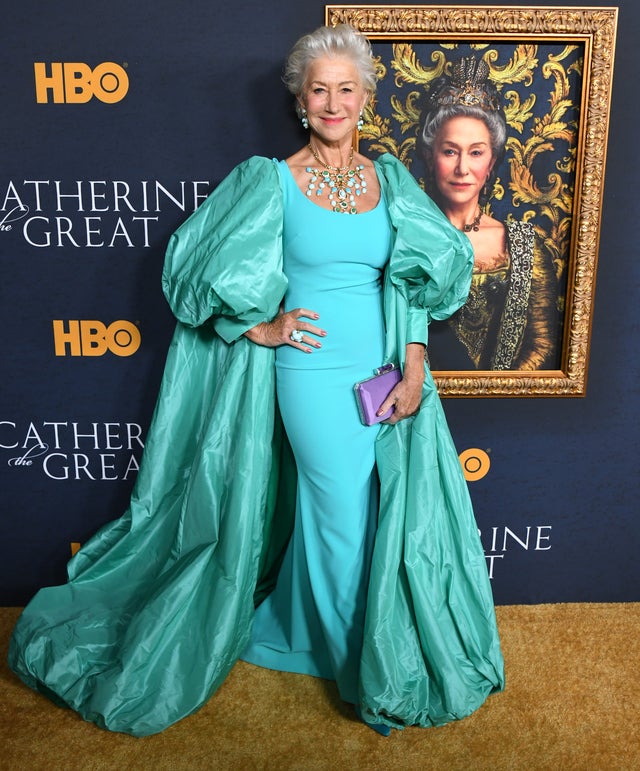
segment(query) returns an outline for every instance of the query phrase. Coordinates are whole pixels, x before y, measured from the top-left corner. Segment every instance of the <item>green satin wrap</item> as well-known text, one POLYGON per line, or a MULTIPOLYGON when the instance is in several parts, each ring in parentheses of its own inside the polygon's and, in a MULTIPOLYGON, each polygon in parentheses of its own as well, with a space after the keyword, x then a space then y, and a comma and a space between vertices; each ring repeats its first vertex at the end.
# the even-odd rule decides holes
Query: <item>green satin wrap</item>
MULTIPOLYGON (((158 732, 201 707, 218 688, 248 643, 255 604, 272 586, 291 528, 295 495, 295 472, 275 405, 274 350, 251 344, 241 332, 276 314, 288 282, 282 271, 282 200, 276 165, 267 158, 252 158, 235 169, 170 239, 162 286, 178 321, 140 468, 127 513, 102 528, 68 563, 68 584, 40 589, 19 618, 10 643, 9 665, 27 684, 106 729, 142 736, 158 732)), ((440 724, 470 714, 492 692, 503 688, 503 668, 489 582, 466 485, 431 376, 427 371, 421 410, 416 417, 382 429, 376 447, 381 486, 380 518, 374 553, 361 666, 361 707, 367 719, 399 726, 440 724)), ((428 318, 446 318, 466 300, 473 259, 467 238, 453 229, 398 161, 385 155, 375 163, 394 228, 395 243, 385 275, 386 359, 402 362, 407 336, 428 318)))

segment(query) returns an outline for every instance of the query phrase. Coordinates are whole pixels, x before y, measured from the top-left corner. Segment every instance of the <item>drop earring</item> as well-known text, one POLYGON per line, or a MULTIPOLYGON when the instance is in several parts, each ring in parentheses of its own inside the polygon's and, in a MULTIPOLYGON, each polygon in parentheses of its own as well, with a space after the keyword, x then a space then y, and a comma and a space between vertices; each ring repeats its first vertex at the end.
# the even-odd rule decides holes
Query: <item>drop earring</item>
POLYGON ((359 120, 358 118, 357 127, 358 131, 361 131, 364 125, 363 111, 360 111, 359 120))
POLYGON ((489 188, 489 179, 490 175, 489 174, 481 192, 481 197, 485 202, 489 200, 492 196, 493 190, 489 188))
POLYGON ((309 128, 309 123, 307 117, 307 113, 306 109, 303 109, 302 112, 300 119, 303 127, 305 130, 309 128))

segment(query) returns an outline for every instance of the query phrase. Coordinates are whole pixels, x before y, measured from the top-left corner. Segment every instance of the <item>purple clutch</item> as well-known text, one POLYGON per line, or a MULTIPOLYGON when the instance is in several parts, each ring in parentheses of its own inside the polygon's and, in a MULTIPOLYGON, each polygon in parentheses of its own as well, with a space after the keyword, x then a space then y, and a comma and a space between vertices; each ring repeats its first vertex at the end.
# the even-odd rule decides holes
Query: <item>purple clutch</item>
POLYGON ((392 407, 379 417, 376 413, 393 388, 402 378, 400 371, 394 364, 387 364, 375 370, 376 375, 355 384, 354 388, 361 421, 366 425, 373 425, 389 418, 393 411, 392 407))

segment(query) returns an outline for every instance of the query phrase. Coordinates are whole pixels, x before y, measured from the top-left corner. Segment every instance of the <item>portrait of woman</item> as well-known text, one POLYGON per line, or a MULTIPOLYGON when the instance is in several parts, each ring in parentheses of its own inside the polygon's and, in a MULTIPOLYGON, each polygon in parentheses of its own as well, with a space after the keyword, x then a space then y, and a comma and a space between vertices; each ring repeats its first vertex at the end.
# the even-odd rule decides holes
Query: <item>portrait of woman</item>
POLYGON ((451 224, 398 159, 389 154, 374 161, 356 150, 353 138, 378 81, 368 40, 348 26, 319 28, 293 45, 283 74, 304 131, 304 142, 283 160, 253 156, 236 167, 169 239, 162 286, 177 323, 129 509, 86 542, 68 565, 69 583, 40 590, 20 616, 11 639, 10 665, 25 683, 106 729, 141 736, 156 733, 201 707, 215 692, 237 661, 329 680, 359 726, 385 736, 394 728, 440 725, 469 715, 504 686, 503 662, 485 558, 464 477, 425 354, 428 320, 448 318, 466 302, 474 257, 468 237, 451 224), (381 399, 373 426, 361 422, 353 387, 382 365, 395 365, 399 382, 381 399))
POLYGON ((581 47, 562 43, 454 42, 417 36, 415 41, 390 42, 374 38, 373 47, 379 79, 377 94, 365 110, 365 122, 360 135, 360 148, 371 155, 389 153, 399 158, 457 228, 467 234, 476 255, 469 298, 462 308, 446 320, 435 320, 430 326, 428 351, 432 370, 447 394, 450 381, 463 381, 467 372, 473 372, 473 385, 454 384, 454 392, 486 395, 511 393, 507 372, 561 371, 571 268, 571 245, 581 88, 581 47), (459 136, 450 135, 444 148, 444 135, 455 128, 459 136), (453 145, 464 140, 466 153, 453 145))
POLYGON ((474 248, 474 268, 470 293, 465 305, 443 324, 433 328, 429 348, 431 367, 436 370, 469 369, 469 361, 476 370, 537 370, 552 367, 557 344, 557 285, 552 263, 530 223, 512 219, 504 224, 485 212, 505 150, 507 127, 499 93, 489 79, 489 68, 484 60, 469 55, 453 62, 448 73, 433 81, 427 93, 418 136, 418 149, 426 165, 425 187, 454 226, 467 234, 474 248))

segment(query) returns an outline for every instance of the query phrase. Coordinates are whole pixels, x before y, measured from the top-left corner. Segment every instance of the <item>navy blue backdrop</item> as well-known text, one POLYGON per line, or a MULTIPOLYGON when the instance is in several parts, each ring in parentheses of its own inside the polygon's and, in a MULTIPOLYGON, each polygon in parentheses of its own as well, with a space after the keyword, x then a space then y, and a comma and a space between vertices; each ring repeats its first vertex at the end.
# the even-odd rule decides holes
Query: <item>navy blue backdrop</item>
MULTIPOLYGON (((25 0, 3 12, 0 53, 4 104, 0 172, 1 317, 3 374, 0 395, 0 604, 23 604, 40 585, 61 582, 72 547, 125 509, 135 475, 174 323, 159 287, 163 255, 169 235, 236 163, 253 154, 286 157, 305 141, 280 78, 283 59, 294 39, 324 22, 324 5, 314 0, 288 0, 279 4, 182 2, 62 1, 51 5, 25 0)), ((640 9, 633 0, 621 0, 605 192, 587 397, 573 398, 445 400, 445 407, 459 452, 483 450, 492 461, 488 474, 470 485, 497 603, 639 600, 638 535, 638 312, 640 212, 636 197, 640 168, 636 139, 640 97, 636 72, 640 9)))

